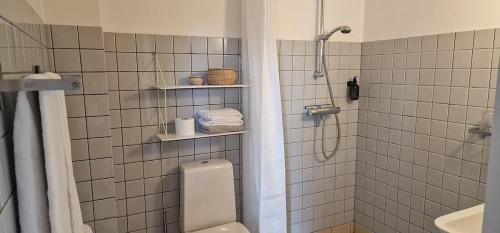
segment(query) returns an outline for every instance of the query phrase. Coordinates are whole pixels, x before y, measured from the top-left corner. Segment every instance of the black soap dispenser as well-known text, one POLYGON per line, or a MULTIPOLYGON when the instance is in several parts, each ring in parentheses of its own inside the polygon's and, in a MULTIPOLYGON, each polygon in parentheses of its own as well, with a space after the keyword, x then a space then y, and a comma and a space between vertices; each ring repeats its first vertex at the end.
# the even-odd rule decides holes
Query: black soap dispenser
POLYGON ((349 90, 348 89, 349 99, 352 100, 358 100, 359 98, 359 90, 360 88, 358 84, 357 85, 357 80, 355 76, 352 81, 347 81, 347 85, 349 90))

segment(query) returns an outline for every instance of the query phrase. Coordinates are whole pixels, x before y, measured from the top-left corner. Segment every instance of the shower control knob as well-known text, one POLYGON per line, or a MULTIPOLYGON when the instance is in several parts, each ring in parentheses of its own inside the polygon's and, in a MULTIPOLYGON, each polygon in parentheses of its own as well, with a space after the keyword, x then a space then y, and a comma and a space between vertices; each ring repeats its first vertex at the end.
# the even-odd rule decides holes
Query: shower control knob
POLYGON ((324 76, 324 72, 316 71, 315 71, 313 75, 313 77, 318 78, 323 77, 324 76))
POLYGON ((308 116, 320 116, 327 115, 336 114, 341 112, 341 109, 339 107, 335 107, 331 105, 312 105, 308 106, 305 106, 305 114, 308 116))

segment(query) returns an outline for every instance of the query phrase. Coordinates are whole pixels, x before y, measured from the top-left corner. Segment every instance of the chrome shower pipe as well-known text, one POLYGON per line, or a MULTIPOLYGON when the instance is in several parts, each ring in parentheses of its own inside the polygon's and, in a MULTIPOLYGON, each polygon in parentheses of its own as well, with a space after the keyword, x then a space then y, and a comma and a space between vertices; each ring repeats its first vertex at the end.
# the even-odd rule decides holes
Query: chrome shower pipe
POLYGON ((319 24, 318 35, 316 39, 316 51, 317 49, 316 58, 316 67, 315 71, 313 75, 316 78, 322 77, 324 76, 323 67, 323 59, 322 59, 324 51, 325 40, 321 39, 324 33, 324 16, 325 4, 325 0, 318 0, 320 1, 319 8, 319 24))

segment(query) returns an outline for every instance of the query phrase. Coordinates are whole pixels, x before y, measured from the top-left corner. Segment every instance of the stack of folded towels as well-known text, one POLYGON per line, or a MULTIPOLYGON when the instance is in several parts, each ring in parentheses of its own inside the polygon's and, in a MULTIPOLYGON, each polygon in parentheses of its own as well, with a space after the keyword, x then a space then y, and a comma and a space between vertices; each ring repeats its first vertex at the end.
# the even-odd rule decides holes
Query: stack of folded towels
POLYGON ((199 131, 210 134, 231 132, 244 130, 243 121, 243 115, 237 110, 230 108, 223 108, 225 109, 211 110, 201 110, 197 112, 196 117, 196 121, 199 131))

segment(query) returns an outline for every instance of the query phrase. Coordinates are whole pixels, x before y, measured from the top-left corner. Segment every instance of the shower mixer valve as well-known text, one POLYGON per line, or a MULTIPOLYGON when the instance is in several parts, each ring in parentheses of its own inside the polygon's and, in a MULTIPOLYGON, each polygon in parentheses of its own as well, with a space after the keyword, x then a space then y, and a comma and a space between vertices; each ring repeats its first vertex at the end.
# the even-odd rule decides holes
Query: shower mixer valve
POLYGON ((341 112, 341 109, 338 107, 334 107, 331 105, 327 105, 329 104, 325 105, 312 105, 306 106, 304 107, 304 111, 307 116, 320 116, 327 115, 336 114, 341 112))

